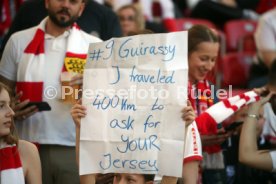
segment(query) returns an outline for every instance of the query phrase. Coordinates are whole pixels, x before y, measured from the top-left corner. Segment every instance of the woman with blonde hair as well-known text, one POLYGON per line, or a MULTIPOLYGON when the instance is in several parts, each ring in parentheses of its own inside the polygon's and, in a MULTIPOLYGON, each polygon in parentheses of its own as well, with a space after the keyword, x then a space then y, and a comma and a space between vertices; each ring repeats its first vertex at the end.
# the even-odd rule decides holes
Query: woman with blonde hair
POLYGON ((29 184, 42 184, 41 173, 41 168, 39 156, 36 146, 26 141, 18 140, 15 129, 13 118, 14 114, 15 114, 11 107, 11 95, 9 88, 0 82, 0 164, 0 183, 7 184, 5 183, 14 184, 24 184, 25 182, 29 184))
POLYGON ((119 9, 118 9, 117 13, 121 27, 123 35, 124 36, 130 35, 128 34, 132 32, 137 32, 144 29, 145 27, 145 20, 140 6, 137 2, 136 4, 131 4, 123 6, 119 9))

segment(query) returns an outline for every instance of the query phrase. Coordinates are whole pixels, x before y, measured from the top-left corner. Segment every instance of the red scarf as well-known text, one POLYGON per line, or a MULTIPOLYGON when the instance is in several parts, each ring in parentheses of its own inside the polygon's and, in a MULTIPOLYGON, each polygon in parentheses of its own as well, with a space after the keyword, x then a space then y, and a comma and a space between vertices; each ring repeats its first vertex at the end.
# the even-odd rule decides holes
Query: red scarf
POLYGON ((19 154, 18 150, 16 145, 6 145, 2 147, 0 147, 0 183, 7 184, 5 183, 16 184, 25 184, 23 170, 19 154))
MULTIPOLYGON (((198 116, 201 114, 211 106, 214 104, 214 100, 211 97, 211 88, 209 82, 206 80, 205 80, 197 82, 195 85, 191 85, 189 81, 188 87, 188 91, 189 91, 188 95, 188 99, 190 100, 193 107, 194 108, 197 115, 198 116)), ((211 123, 207 125, 199 122, 197 122, 198 129, 201 135, 212 135, 217 134, 217 125, 212 123, 211 123)), ((209 153, 216 153, 220 151, 221 150, 220 145, 214 145, 210 146, 203 146, 203 151, 209 153)))

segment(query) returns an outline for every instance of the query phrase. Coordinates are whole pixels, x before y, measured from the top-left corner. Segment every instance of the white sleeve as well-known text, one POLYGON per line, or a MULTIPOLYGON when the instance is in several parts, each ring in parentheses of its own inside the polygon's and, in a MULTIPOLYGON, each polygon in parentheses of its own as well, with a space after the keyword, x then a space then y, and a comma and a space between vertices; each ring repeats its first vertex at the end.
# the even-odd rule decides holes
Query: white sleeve
POLYGON ((174 5, 172 1, 173 0, 160 0, 160 4, 162 9, 162 19, 174 18, 175 17, 174 12, 174 5))
POLYGON ((272 160, 272 163, 273 167, 272 172, 276 172, 276 151, 271 151, 269 152, 272 160))
POLYGON ((198 161, 202 160, 202 147, 199 133, 195 121, 192 124, 187 127, 185 140, 184 149, 184 162, 186 162, 198 160, 198 161))
POLYGON ((17 53, 20 52, 20 49, 16 49, 15 45, 13 41, 13 37, 11 37, 8 41, 6 45, 1 59, 0 66, 0 75, 10 80, 15 81, 16 81, 17 71, 17 61, 19 58, 17 57, 17 53))
POLYGON ((255 39, 256 45, 258 50, 262 50, 275 51, 276 49, 276 26, 273 24, 276 24, 276 21, 274 20, 269 19, 269 18, 267 15, 263 17, 262 16, 258 23, 258 26, 255 35, 255 39))

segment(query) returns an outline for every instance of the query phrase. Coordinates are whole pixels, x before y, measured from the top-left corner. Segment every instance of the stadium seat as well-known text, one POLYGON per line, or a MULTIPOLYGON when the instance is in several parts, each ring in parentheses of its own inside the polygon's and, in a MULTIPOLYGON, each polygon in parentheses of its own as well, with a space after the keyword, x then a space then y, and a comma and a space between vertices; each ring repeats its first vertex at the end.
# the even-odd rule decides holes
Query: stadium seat
POLYGON ((222 75, 222 87, 227 87, 231 84, 233 88, 246 88, 249 77, 249 70, 253 60, 254 54, 250 53, 234 52, 233 53, 229 53, 222 57, 222 61, 221 62, 223 70, 222 75))
POLYGON ((167 19, 164 21, 164 25, 168 32, 180 31, 187 30, 193 26, 194 25, 200 24, 208 26, 210 28, 216 29, 216 27, 213 23, 208 20, 203 19, 185 18, 180 18, 176 19, 167 19))
POLYGON ((240 49, 238 48, 240 43, 244 43, 245 42, 240 40, 245 40, 245 38, 253 38, 253 42, 254 40, 253 35, 256 29, 257 25, 257 21, 247 20, 233 20, 231 21, 230 21, 225 24, 224 31, 226 38, 226 49, 228 52, 231 51, 237 51, 240 49))

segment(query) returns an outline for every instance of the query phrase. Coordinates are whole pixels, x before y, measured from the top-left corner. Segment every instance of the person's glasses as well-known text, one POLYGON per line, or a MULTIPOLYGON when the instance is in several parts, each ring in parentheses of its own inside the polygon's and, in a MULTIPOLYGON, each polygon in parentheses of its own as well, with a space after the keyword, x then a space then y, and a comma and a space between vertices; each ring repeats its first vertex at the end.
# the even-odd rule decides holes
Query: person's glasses
POLYGON ((129 21, 133 22, 135 20, 134 16, 119 16, 119 20, 122 21, 129 21))

